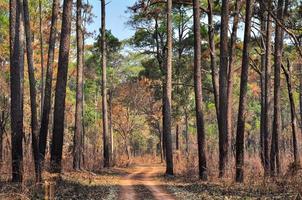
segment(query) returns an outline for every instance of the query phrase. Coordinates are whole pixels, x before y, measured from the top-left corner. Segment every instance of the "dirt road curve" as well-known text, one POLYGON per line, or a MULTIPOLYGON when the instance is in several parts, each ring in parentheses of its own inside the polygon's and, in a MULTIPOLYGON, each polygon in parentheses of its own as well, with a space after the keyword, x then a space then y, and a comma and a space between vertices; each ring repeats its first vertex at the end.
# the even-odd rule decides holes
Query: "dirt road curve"
POLYGON ((173 196, 165 191, 161 186, 161 182, 154 178, 159 174, 165 172, 162 166, 157 165, 155 166, 141 165, 136 167, 135 167, 132 173, 124 177, 123 178, 120 183, 121 187, 119 198, 121 200, 138 200, 142 199, 146 200, 148 199, 163 200, 176 200, 173 196), (143 191, 141 191, 142 189, 143 187, 143 191))

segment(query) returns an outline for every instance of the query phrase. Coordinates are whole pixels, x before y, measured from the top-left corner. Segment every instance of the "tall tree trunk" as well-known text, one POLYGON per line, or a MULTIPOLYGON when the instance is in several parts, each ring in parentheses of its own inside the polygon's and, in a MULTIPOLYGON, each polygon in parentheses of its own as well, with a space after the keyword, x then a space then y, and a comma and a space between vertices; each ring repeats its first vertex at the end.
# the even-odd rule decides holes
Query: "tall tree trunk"
POLYGON ((83 56, 84 52, 83 45, 83 33, 82 6, 82 0, 77 0, 76 26, 77 49, 77 79, 76 98, 76 102, 75 123, 74 142, 73 157, 73 167, 76 171, 81 169, 81 160, 83 152, 83 146, 82 142, 83 136, 83 56))
POLYGON ((102 40, 101 38, 102 60, 102 111, 103 117, 102 115, 103 129, 103 144, 104 152, 103 150, 104 156, 104 167, 110 167, 110 161, 109 142, 108 131, 108 127, 107 98, 107 82, 106 78, 107 74, 106 75, 107 61, 107 57, 106 36, 106 26, 105 22, 106 16, 105 10, 106 12, 106 7, 105 9, 106 4, 105 0, 102 0, 101 3, 102 14, 101 21, 101 28, 102 40))
POLYGON ((172 0, 167 0, 166 6, 167 18, 167 50, 165 78, 165 82, 164 105, 164 114, 163 133, 165 143, 166 155, 166 174, 169 175, 173 175, 173 160, 171 126, 171 117, 172 95, 172 53, 173 55, 172 49, 173 51, 172 42, 173 33, 172 26, 172 0))
MULTIPOLYGON (((264 122, 265 108, 265 67, 266 57, 265 53, 261 53, 260 58, 260 86, 261 90, 260 95, 260 104, 261 108, 260 117, 260 157, 262 165, 265 167, 264 160, 264 130, 265 132, 264 127, 265 120, 264 122)), ((267 14, 265 9, 265 5, 261 2, 259 2, 260 4, 259 14, 260 26, 260 44, 261 52, 264 51, 265 47, 265 41, 264 36, 266 32, 266 18, 267 14)))
POLYGON ((239 19, 239 14, 241 6, 242 1, 240 0, 236 0, 235 4, 235 8, 233 20, 233 24, 230 42, 229 59, 228 75, 227 96, 227 108, 228 106, 227 113, 227 129, 228 135, 231 135, 231 147, 234 147, 233 142, 234 138, 235 139, 233 131, 233 81, 234 61, 236 54, 236 44, 237 34, 239 19))
MULTIPOLYGON (((280 70, 282 62, 283 40, 283 32, 282 27, 280 27, 277 22, 276 24, 275 37, 275 41, 274 64, 274 107, 273 126, 272 133, 270 166, 271 170, 271 175, 274 176, 280 173, 279 147, 279 136, 281 132, 281 116, 280 93, 280 70)), ((283 22, 284 12, 284 0, 278 0, 277 11, 277 19, 281 22, 283 22)))
POLYGON ((39 24, 40 40, 40 44, 41 62, 41 112, 40 114, 42 118, 43 111, 44 93, 45 82, 44 81, 44 49, 43 47, 44 43, 43 36, 43 32, 42 23, 43 25, 42 18, 42 2, 43 1, 39 0, 39 24))
POLYGON ((53 133, 51 151, 51 171, 57 173, 61 172, 61 167, 62 153, 64 133, 65 107, 66 87, 67 80, 68 66, 69 59, 70 39, 71 28, 72 12, 72 0, 64 0, 63 9, 62 28, 61 33, 61 37, 59 53, 59 58, 57 78, 56 87, 55 97, 53 133))
POLYGON ((195 103, 196 120, 197 128, 198 151, 199 165, 199 178, 202 180, 207 180, 207 168, 205 148, 205 135, 203 111, 202 85, 201 58, 201 50, 200 19, 200 4, 199 0, 193 0, 193 8, 194 30, 194 81, 195 103))
POLYGON ((239 103, 238 120, 237 124, 236 145, 236 181, 239 182, 243 182, 244 176, 243 171, 244 173, 244 141, 245 123, 245 119, 247 91, 248 78, 249 62, 249 45, 250 41, 251 23, 253 0, 246 0, 246 13, 245 20, 244 41, 242 61, 242 66, 240 86, 240 96, 239 103))
POLYGON ((218 123, 219 131, 219 177, 223 177, 225 173, 225 169, 227 162, 228 158, 228 147, 227 116, 227 112, 228 114, 226 99, 227 101, 227 88, 228 66, 229 68, 228 61, 228 34, 229 12, 229 0, 222 0, 221 19, 220 45, 220 59, 219 82, 219 119, 218 123))
POLYGON ((47 135, 49 127, 49 121, 51 109, 52 93, 52 89, 53 67, 54 59, 55 47, 56 39, 57 27, 56 29, 59 10, 59 0, 54 0, 53 2, 52 13, 52 17, 51 24, 49 41, 48 58, 47 62, 46 81, 44 95, 45 93, 43 104, 43 110, 40 129, 39 138, 39 153, 40 157, 41 167, 42 169, 45 156, 46 145, 47 141, 47 135))
MULTIPOLYGON (((41 181, 41 174, 39 158, 39 147, 38 143, 39 139, 38 131, 37 107, 36 94, 36 81, 34 71, 33 55, 32 42, 32 37, 30 23, 28 0, 24 0, 23 4, 24 14, 24 21, 26 37, 27 60, 28 68, 29 85, 30 89, 30 94, 31 114, 31 118, 32 140, 32 145, 34 161, 35 165, 36 181, 37 182, 41 181)), ((20 7, 23 5, 19 5, 20 7)))
POLYGON ((214 39, 215 33, 214 25, 213 20, 213 12, 212 8, 213 4, 212 0, 208 0, 208 29, 209 43, 210 49, 211 67, 212 85, 213 85, 214 97, 216 113, 217 123, 219 120, 219 76, 218 67, 216 63, 215 43, 214 39))
MULTIPOLYGON (((272 93, 271 86, 272 88, 271 73, 272 69, 271 68, 271 37, 272 31, 271 16, 267 13, 266 20, 266 34, 265 47, 266 51, 265 52, 265 69, 264 74, 265 72, 264 83, 264 105, 263 126, 263 156, 264 172, 265 176, 269 175, 270 162, 269 155, 269 135, 271 134, 272 120, 271 120, 273 116, 272 113, 272 93)), ((271 9, 271 0, 268 0, 267 5, 268 11, 272 10, 271 9)), ((266 3, 263 0, 262 3, 266 3)))
POLYGON ((23 26, 22 7, 20 7, 20 0, 14 0, 10 0, 10 53, 11 51, 10 60, 10 79, 11 101, 11 124, 12 160, 12 182, 22 182, 23 174, 23 146, 22 142, 23 134, 23 88, 22 89, 23 69, 24 49, 22 35, 24 35, 24 31, 22 27, 23 26))
POLYGON ((295 108, 295 104, 292 90, 291 77, 291 68, 289 58, 287 61, 287 69, 282 65, 283 66, 283 70, 286 78, 288 90, 289 100, 290 102, 291 118, 292 135, 293 147, 294 156, 293 169, 295 171, 299 169, 300 167, 300 157, 298 145, 297 136, 297 129, 298 131, 297 125, 296 112, 295 108))

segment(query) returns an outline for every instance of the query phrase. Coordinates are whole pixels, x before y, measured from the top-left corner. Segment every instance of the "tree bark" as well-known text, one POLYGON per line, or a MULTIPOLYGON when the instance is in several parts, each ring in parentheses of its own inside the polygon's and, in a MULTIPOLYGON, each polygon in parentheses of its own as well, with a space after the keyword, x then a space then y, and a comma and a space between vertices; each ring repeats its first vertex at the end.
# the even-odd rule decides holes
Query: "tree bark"
POLYGON ((47 141, 47 135, 49 127, 49 121, 51 109, 52 94, 52 90, 53 68, 54 59, 55 47, 57 30, 56 25, 57 27, 57 22, 59 10, 59 2, 58 0, 54 0, 53 2, 52 13, 52 17, 51 24, 49 41, 48 58, 47 62, 46 79, 45 89, 44 94, 45 94, 43 104, 43 110, 40 129, 39 138, 39 151, 41 166, 42 169, 45 156, 45 153, 47 141))
POLYGON ((283 66, 282 65, 283 69, 286 79, 287 83, 288 93, 290 103, 291 117, 292 138, 293 144, 294 161, 293 164, 293 170, 296 171, 300 168, 300 157, 298 145, 297 136, 297 129, 298 131, 297 125, 296 112, 295 108, 295 104, 292 90, 291 75, 291 68, 289 58, 287 61, 287 69, 283 66))
POLYGON ((216 113, 217 123, 219 120, 219 76, 218 67, 216 62, 215 43, 214 39, 215 33, 214 27, 213 20, 212 0, 208 0, 208 30, 209 42, 210 50, 211 70, 212 82, 214 94, 214 98, 216 113))
POLYGON ((66 88, 68 68, 69 57, 70 41, 71 25, 72 15, 72 0, 64 0, 63 9, 62 28, 61 33, 61 37, 59 53, 59 58, 57 78, 55 97, 54 114, 54 121, 52 142, 51 151, 51 172, 57 173, 61 173, 61 165, 63 144, 64 132, 64 123, 66 88))
POLYGON ((231 147, 234 147, 233 142, 235 138, 233 131, 233 80, 233 73, 234 69, 233 68, 234 64, 234 60, 236 56, 236 44, 237 34, 239 19, 239 14, 242 2, 241 0, 236 0, 235 4, 235 8, 233 20, 233 24, 230 42, 229 59, 228 75, 227 96, 227 129, 228 135, 231 135, 231 147))
POLYGON ((173 55, 172 48, 173 33, 172 26, 172 0, 167 0, 166 6, 167 18, 167 50, 165 78, 164 109, 164 115, 163 132, 165 144, 166 156, 166 174, 169 175, 173 175, 173 154, 172 145, 171 124, 171 117, 172 95, 172 53, 173 55))
POLYGON ((228 82, 227 82, 229 62, 228 57, 228 34, 229 12, 229 0, 222 0, 221 19, 220 45, 220 59, 219 82, 219 119, 218 123, 219 131, 219 177, 223 177, 225 173, 225 169, 227 162, 228 158, 228 146, 227 117, 228 110, 227 103, 224 102, 227 100, 227 88, 228 82))
MULTIPOLYGON (((266 39, 265 44, 266 48, 265 55, 265 63, 264 94, 264 106, 263 127, 263 156, 264 172, 265 176, 269 175, 270 162, 269 153, 269 135, 271 134, 272 120, 271 120, 273 116, 272 113, 273 108, 272 107, 272 89, 271 91, 272 83, 271 76, 272 71, 271 62, 271 39, 272 29, 271 16, 267 13, 266 20, 266 39)), ((268 7, 269 12, 271 9, 271 0, 267 1, 268 7)))
POLYGON ((43 25, 42 18, 42 2, 43 1, 39 0, 39 24, 40 44, 41 62, 41 110, 40 115, 42 118, 43 111, 44 93, 45 82, 44 79, 44 47, 43 49, 44 43, 43 36, 43 32, 42 23, 43 25))
POLYGON ((197 128, 198 151, 199 165, 199 178, 204 181, 207 180, 207 168, 205 148, 205 135, 203 111, 202 85, 201 58, 201 50, 200 19, 200 5, 199 0, 193 0, 193 8, 194 30, 194 81, 195 103, 196 120, 197 128))
MULTIPOLYGON (((280 71, 282 62, 283 40, 283 32, 282 27, 281 27, 277 24, 276 23, 275 37, 275 41, 274 64, 274 108, 273 125, 272 132, 271 151, 270 160, 271 176, 275 176, 275 175, 280 173, 280 169, 279 148, 279 136, 281 132, 281 116, 280 93, 280 71)), ((277 11, 277 19, 282 22, 283 22, 284 12, 284 0, 278 0, 277 11)))
POLYGON ((101 29, 102 33, 101 45, 102 53, 101 57, 102 61, 102 111, 103 117, 102 115, 103 129, 103 144, 104 152, 103 150, 104 162, 104 167, 110 167, 110 157, 109 146, 108 127, 108 123, 107 102, 107 82, 106 78, 107 74, 107 57, 106 36, 106 26, 105 22, 106 16, 105 10, 106 12, 106 4, 105 0, 102 0, 101 3, 102 14, 101 21, 101 29))
MULTIPOLYGON (((23 4, 24 14, 24 21, 26 37, 27 60, 28 70, 29 83, 30 93, 31 115, 31 119, 32 139, 32 147, 35 166, 36 182, 40 182, 41 180, 41 174, 39 158, 39 147, 38 143, 39 139, 38 130, 37 106, 36 95, 36 82, 34 70, 33 56, 32 41, 32 37, 30 23, 28 0, 24 0, 23 4)), ((20 7, 23 5, 19 5, 20 7)))
POLYGON ((77 79, 76 98, 76 102, 75 123, 74 142, 73 157, 73 167, 76 171, 81 169, 81 160, 83 152, 83 146, 82 142, 83 134, 83 57, 84 53, 83 44, 83 33, 82 6, 82 0, 77 0, 76 26, 77 49, 77 79))
POLYGON ((23 74, 24 54, 23 38, 24 32, 23 27, 22 7, 20 5, 21 0, 10 0, 10 59, 10 79, 11 101, 11 125, 12 161, 12 182, 22 182, 23 174, 23 146, 22 142, 23 134, 23 89, 22 85, 23 77, 22 72, 23 74))
POLYGON ((253 0, 246 0, 246 11, 245 22, 244 41, 242 61, 241 79, 240 84, 240 93, 239 106, 237 126, 236 141, 236 182, 243 182, 244 178, 244 141, 245 123, 245 119, 247 91, 248 78, 249 62, 249 46, 250 40, 251 24, 252 10, 253 0))

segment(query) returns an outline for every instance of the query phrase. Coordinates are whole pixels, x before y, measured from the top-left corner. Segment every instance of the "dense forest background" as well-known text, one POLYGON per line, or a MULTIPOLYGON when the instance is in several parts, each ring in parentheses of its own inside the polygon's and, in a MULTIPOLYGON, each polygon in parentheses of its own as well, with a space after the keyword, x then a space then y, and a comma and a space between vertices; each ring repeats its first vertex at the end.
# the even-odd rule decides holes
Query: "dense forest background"
POLYGON ((213 180, 217 177, 235 180, 239 182, 254 180, 263 177, 281 177, 289 174, 295 176, 300 170, 302 111, 302 5, 299 0, 221 0, 194 1, 184 0, 139 0, 126 10, 130 17, 125 27, 135 30, 133 37, 120 41, 105 25, 105 12, 106 2, 102 0, 102 26, 98 33, 89 33, 86 28, 95 18, 89 1, 55 0, 0 0, 0 167, 2 180, 24 181, 32 179, 36 173, 36 181, 42 180, 41 172, 59 172, 72 169, 92 171, 106 167, 128 167, 137 159, 158 161, 166 163, 166 174, 180 176, 198 176, 203 180, 213 180), (86 43, 87 38, 95 38, 94 43, 86 43))

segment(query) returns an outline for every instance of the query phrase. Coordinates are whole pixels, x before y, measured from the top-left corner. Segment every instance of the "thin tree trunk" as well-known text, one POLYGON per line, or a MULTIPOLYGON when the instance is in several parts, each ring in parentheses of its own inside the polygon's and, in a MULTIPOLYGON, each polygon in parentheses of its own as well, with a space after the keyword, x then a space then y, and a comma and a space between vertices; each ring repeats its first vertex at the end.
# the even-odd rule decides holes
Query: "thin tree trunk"
POLYGON ((189 123, 188 114, 186 110, 185 112, 185 133, 186 147, 186 152, 188 156, 189 152, 189 132, 188 134, 189 128, 189 123))
POLYGON ((76 26, 77 49, 77 79, 76 98, 76 102, 75 123, 74 142, 73 157, 73 167, 76 171, 81 169, 81 160, 83 152, 83 146, 82 142, 83 136, 83 56, 84 52, 83 45, 83 33, 82 6, 82 0, 77 0, 76 26))
POLYGON ((197 128, 198 151, 199 165, 199 178, 204 181, 207 180, 207 168, 205 148, 205 135, 203 111, 202 85, 201 60, 201 50, 200 19, 200 5, 199 0, 193 0, 193 8, 194 30, 194 81, 195 103, 196 120, 197 128))
POLYGON ((22 9, 18 0, 10 0, 10 54, 11 52, 10 59, 10 79, 11 101, 11 135, 12 151, 11 149, 12 157, 12 182, 22 182, 23 174, 23 146, 22 142, 23 134, 23 105, 22 76, 23 68, 24 50, 22 36, 24 34, 22 26, 23 26, 22 9))
POLYGON ((68 68, 69 57, 70 41, 71 25, 72 15, 72 0, 64 0, 63 9, 62 28, 61 33, 61 37, 59 53, 59 58, 57 78, 55 97, 55 101, 54 110, 53 133, 51 151, 51 171, 57 173, 61 172, 62 151, 63 147, 64 129, 65 100, 66 94, 66 88, 68 68))
POLYGON ((208 0, 208 29, 209 41, 210 51, 211 65, 212 85, 213 85, 214 97, 216 112, 217 123, 219 120, 219 76, 218 67, 216 63, 215 43, 214 38, 215 33, 213 21, 213 13, 212 9, 213 4, 212 0, 208 0))
POLYGON ((228 147, 227 116, 228 111, 226 101, 227 99, 227 88, 228 66, 229 68, 228 61, 228 34, 229 12, 229 0, 222 0, 221 19, 220 45, 220 59, 219 82, 219 119, 218 123, 219 131, 219 177, 223 177, 225 173, 225 169, 227 162, 228 158, 228 147))
POLYGON ((110 156, 111 164, 113 164, 114 160, 114 144, 113 127, 113 123, 112 119, 113 115, 112 104, 113 92, 111 89, 109 92, 109 124, 110 146, 110 156))
POLYGON ((58 0, 54 0, 53 3, 52 12, 52 16, 50 32, 49 44, 48 57, 47 63, 46 80, 45 90, 44 93, 45 95, 43 103, 43 110, 40 129, 39 138, 39 151, 41 166, 42 169, 45 156, 46 145, 47 141, 47 135, 49 127, 51 107, 52 97, 52 86, 53 70, 54 56, 55 50, 56 36, 57 30, 56 25, 57 27, 57 21, 59 10, 59 2, 58 0))
MULTIPOLYGON (((27 60, 28 68, 29 83, 30 91, 31 116, 32 141, 32 147, 35 166, 36 179, 36 183, 41 181, 41 174, 39 158, 39 147, 38 143, 39 139, 38 131, 37 107, 36 94, 36 81, 34 71, 33 55, 32 42, 32 37, 30 23, 28 0, 24 0, 23 4, 24 14, 24 21, 26 37, 27 60)), ((19 5, 20 7, 23 5, 19 5)))
POLYGON ((102 39, 101 38, 102 54, 101 58, 102 60, 102 109, 103 135, 103 144, 104 152, 103 150, 104 156, 104 167, 110 167, 110 161, 109 142, 108 131, 108 127, 107 98, 107 82, 106 78, 107 74, 106 75, 107 61, 107 57, 106 36, 106 26, 105 22, 106 16, 105 10, 106 12, 106 7, 105 9, 106 4, 105 0, 102 0, 101 3, 102 15, 101 19, 101 23, 102 39))
POLYGON ((39 0, 39 26, 40 38, 40 42, 41 60, 41 111, 40 115, 42 118, 43 111, 44 93, 45 82, 44 81, 44 51, 43 44, 44 46, 43 36, 43 32, 42 23, 43 25, 42 18, 42 2, 43 1, 39 0))
POLYGON ((290 100, 291 118, 292 136, 293 145, 294 159, 293 166, 293 170, 296 171, 300 168, 300 157, 297 139, 297 129, 298 131, 297 125, 296 112, 295 108, 295 104, 292 90, 291 75, 291 68, 289 58, 287 61, 287 70, 283 65, 283 70, 286 78, 288 90, 289 100, 290 100))
POLYGON ((173 55, 172 49, 173 51, 172 42, 173 33, 172 26, 172 0, 167 0, 166 6, 167 18, 167 50, 165 79, 164 112, 164 124, 163 128, 165 144, 166 152, 166 174, 169 175, 173 175, 173 154, 172 145, 171 124, 171 117, 172 95, 172 53, 173 55))
POLYGON ((176 150, 179 150, 179 124, 177 124, 176 127, 176 150))

